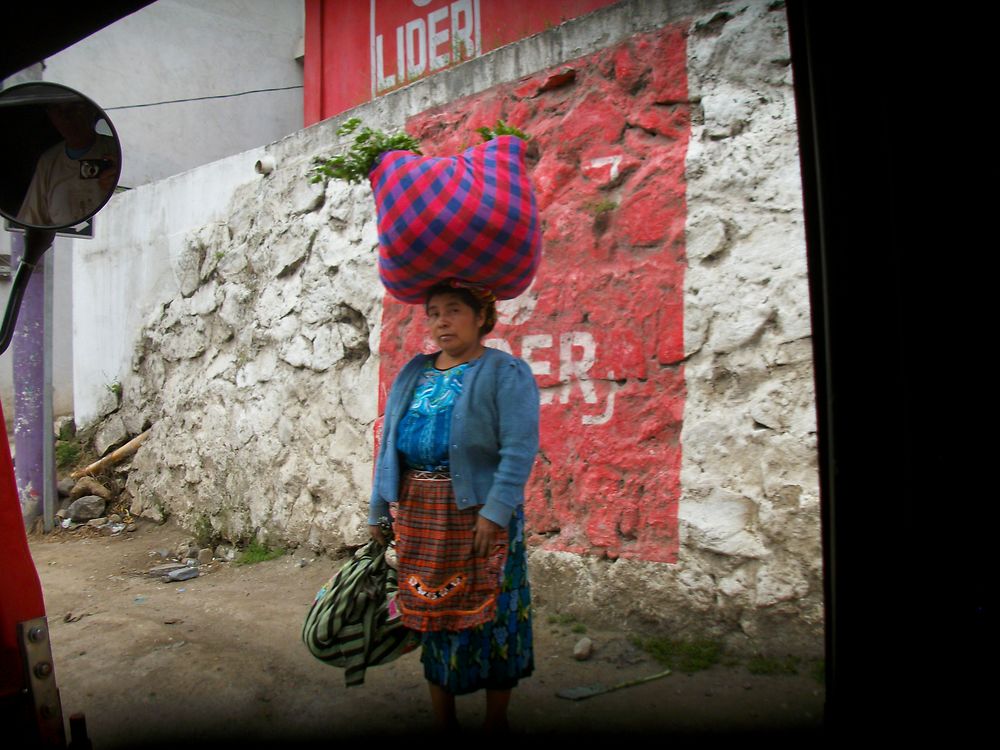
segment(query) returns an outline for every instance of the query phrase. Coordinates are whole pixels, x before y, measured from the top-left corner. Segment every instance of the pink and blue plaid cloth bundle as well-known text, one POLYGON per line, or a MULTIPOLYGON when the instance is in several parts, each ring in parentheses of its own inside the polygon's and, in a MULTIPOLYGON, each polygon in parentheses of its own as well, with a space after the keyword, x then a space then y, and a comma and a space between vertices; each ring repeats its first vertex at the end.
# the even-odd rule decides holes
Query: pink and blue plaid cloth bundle
POLYGON ((484 285, 499 299, 513 299, 528 288, 537 270, 541 254, 541 237, 535 197, 524 163, 525 142, 518 137, 505 135, 471 148, 454 157, 422 157, 407 151, 385 152, 370 175, 376 203, 380 246, 378 267, 381 280, 389 293, 402 302, 422 305, 426 291, 436 283, 453 278, 484 285))

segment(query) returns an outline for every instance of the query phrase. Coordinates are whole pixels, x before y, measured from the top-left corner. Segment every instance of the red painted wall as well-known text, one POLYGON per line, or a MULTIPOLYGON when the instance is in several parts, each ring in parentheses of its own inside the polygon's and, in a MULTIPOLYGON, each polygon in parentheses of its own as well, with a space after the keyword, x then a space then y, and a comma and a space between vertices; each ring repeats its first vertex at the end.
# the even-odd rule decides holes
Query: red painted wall
POLYGON ((539 32, 617 1, 613 0, 548 0, 540 3, 533 0, 305 0, 304 113, 307 126, 445 68, 539 32))
MULTIPOLYGON (((686 26, 671 26, 525 79, 422 113, 408 120, 407 131, 421 139, 425 155, 451 155, 479 141, 474 128, 503 119, 533 135, 539 154, 530 166, 543 226, 543 261, 531 291, 519 298, 523 308, 498 326, 487 343, 505 348, 531 363, 542 392, 542 449, 529 485, 526 512, 532 542, 555 550, 666 562, 676 562, 681 430, 685 393, 683 361, 683 300, 685 204, 684 164, 691 126, 686 80, 686 26)), ((394 374, 415 352, 434 350, 427 341, 422 308, 399 303, 385 296, 381 339, 380 414, 394 374)))

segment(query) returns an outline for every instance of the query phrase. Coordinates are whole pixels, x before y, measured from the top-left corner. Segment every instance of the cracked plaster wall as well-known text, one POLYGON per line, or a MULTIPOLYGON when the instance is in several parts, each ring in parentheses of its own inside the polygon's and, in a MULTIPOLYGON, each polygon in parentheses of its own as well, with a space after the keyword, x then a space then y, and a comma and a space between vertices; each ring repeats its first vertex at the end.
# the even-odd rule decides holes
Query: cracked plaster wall
POLYGON ((737 628, 733 635, 759 643, 785 639, 787 648, 818 649, 823 617, 821 553, 811 335, 800 178, 791 66, 784 13, 764 4, 730 4, 694 23, 689 42, 689 82, 692 98, 701 100, 687 157, 688 205, 688 265, 685 281, 685 340, 688 392, 682 436, 684 452, 680 514, 688 592, 711 602, 737 628))

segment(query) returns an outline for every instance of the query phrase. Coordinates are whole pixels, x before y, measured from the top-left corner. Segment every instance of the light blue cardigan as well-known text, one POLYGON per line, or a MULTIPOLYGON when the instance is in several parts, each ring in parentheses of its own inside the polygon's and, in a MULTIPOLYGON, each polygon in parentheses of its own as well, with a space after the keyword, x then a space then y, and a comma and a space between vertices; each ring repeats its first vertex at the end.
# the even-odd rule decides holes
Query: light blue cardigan
MULTIPOLYGON (((527 363, 500 350, 486 348, 484 354, 471 362, 463 376, 462 389, 452 411, 449 461, 456 504, 461 509, 482 505, 479 514, 503 527, 507 526, 514 511, 524 500, 524 489, 538 451, 539 437, 539 391, 527 363)), ((368 523, 373 525, 388 514, 388 503, 397 501, 402 466, 396 446, 396 428, 408 408, 419 376, 428 360, 435 358, 436 354, 416 356, 402 369, 393 384, 386 404, 380 449, 376 460, 368 523)))

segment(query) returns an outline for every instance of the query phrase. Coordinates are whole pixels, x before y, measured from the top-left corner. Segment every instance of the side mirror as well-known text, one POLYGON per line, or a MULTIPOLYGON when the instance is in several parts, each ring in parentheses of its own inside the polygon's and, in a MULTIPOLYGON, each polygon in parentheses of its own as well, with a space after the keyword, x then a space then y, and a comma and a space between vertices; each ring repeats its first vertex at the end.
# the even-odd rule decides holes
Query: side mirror
POLYGON ((80 225, 102 208, 112 196, 118 183, 122 163, 120 141, 108 115, 90 99, 69 87, 47 82, 32 82, 14 86, 0 92, 0 140, 8 149, 0 177, 0 214, 25 231, 24 253, 13 280, 0 332, 0 353, 5 352, 11 341, 23 295, 35 266, 51 244, 55 231, 80 225))
POLYGON ((45 82, 32 82, 17 85, 0 92, 0 140, 8 149, 0 179, 0 213, 12 222, 24 227, 49 230, 64 229, 78 225, 90 218, 107 203, 116 188, 121 169, 121 152, 120 141, 109 117, 96 103, 73 89, 57 84, 45 82))

